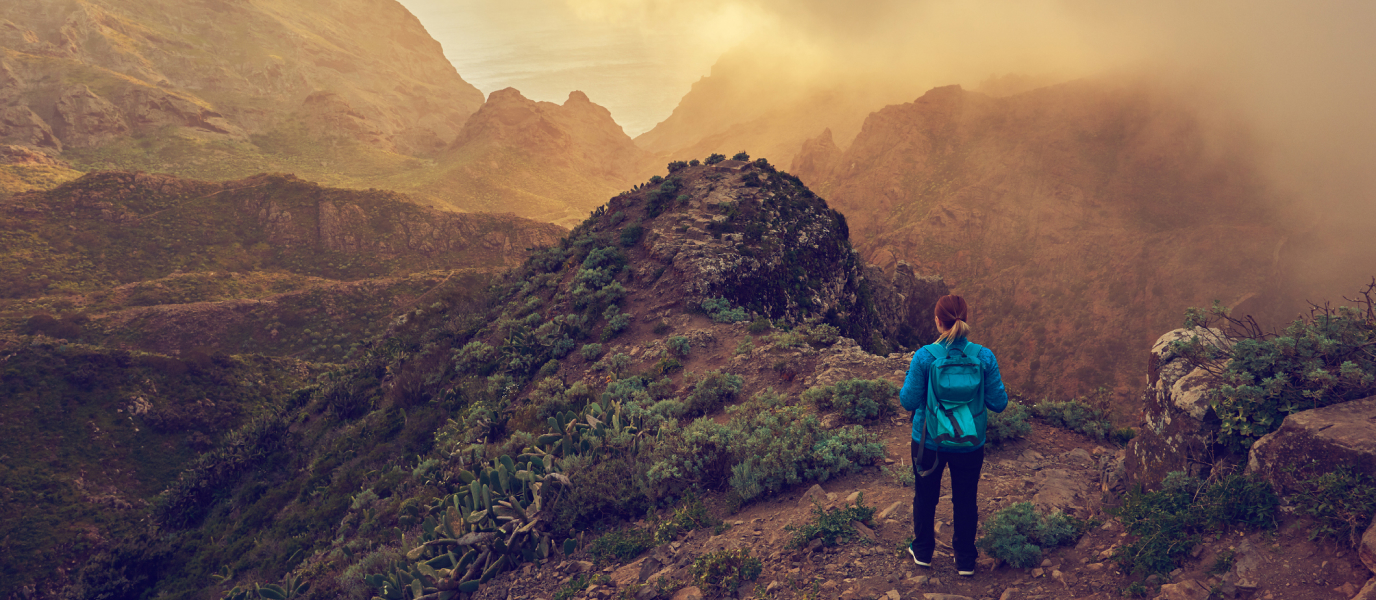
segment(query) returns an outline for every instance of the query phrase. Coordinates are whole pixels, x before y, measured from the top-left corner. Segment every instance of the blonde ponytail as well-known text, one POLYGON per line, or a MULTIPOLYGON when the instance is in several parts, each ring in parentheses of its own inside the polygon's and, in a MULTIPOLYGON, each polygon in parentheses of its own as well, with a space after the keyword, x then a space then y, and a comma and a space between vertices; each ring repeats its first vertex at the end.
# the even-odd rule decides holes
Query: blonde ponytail
POLYGON ((943 344, 949 346, 958 339, 967 337, 971 327, 963 320, 956 320, 950 327, 937 338, 936 343, 943 344))

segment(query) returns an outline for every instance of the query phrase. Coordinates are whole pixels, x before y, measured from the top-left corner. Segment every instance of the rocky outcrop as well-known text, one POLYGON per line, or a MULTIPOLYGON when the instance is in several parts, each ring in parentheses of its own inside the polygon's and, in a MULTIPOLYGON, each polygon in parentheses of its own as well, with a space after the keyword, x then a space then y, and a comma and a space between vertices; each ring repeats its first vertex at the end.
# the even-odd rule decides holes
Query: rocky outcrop
POLYGON ((1295 477, 1311 476, 1342 464, 1368 476, 1376 477, 1376 396, 1368 398, 1295 413, 1286 416, 1279 429, 1258 439, 1249 452, 1247 471, 1269 480, 1281 493, 1294 489, 1295 477))
POLYGON ((56 133, 71 147, 90 147, 102 144, 127 133, 129 129, 121 111, 107 100, 93 93, 88 87, 81 85, 63 91, 54 108, 56 114, 55 125, 56 133))
POLYGON ((656 293, 693 310, 708 298, 721 298, 765 318, 800 322, 807 318, 824 318, 873 352, 908 345, 899 341, 898 331, 910 332, 913 340, 922 324, 905 322, 908 297, 899 293, 896 278, 915 304, 926 302, 918 296, 931 291, 912 276, 889 278, 879 271, 866 271, 851 248, 846 220, 796 179, 762 162, 753 162, 731 176, 707 166, 687 167, 673 174, 665 183, 611 199, 603 212, 631 217, 639 206, 654 203, 666 212, 644 223, 644 242, 653 261, 673 271, 673 277, 656 277, 650 268, 642 268, 656 293))
POLYGON ((894 267, 892 276, 887 276, 884 270, 874 265, 867 266, 864 272, 866 280, 871 284, 871 297, 877 308, 887 337, 902 340, 902 345, 911 347, 928 343, 936 338, 939 334, 932 320, 934 306, 939 298, 949 293, 949 288, 940 276, 919 276, 907 262, 900 262, 894 267))
POLYGON ((1124 468, 1128 481, 1152 487, 1161 481, 1169 471, 1182 471, 1197 477, 1207 476, 1216 459, 1222 458, 1215 443, 1219 422, 1209 403, 1208 392, 1214 381, 1206 369, 1193 367, 1172 349, 1172 343, 1198 337, 1207 343, 1225 348, 1231 344, 1220 329, 1193 328, 1173 330, 1161 336, 1152 347, 1148 365, 1148 384, 1143 396, 1145 424, 1128 446, 1124 468))
POLYGON ((52 151, 61 152, 63 148, 62 142, 54 133, 48 123, 26 106, 0 107, 0 140, 37 149, 47 149, 52 151))

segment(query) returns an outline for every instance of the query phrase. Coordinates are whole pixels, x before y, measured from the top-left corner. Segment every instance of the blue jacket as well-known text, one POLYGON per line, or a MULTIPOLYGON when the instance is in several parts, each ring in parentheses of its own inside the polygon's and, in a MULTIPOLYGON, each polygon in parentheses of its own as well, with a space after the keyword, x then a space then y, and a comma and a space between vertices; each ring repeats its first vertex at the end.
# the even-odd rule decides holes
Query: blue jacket
MULTIPOLYGON (((900 403, 905 410, 914 411, 912 433, 912 440, 921 440, 925 417, 929 374, 935 357, 925 349, 919 348, 914 354, 902 388, 900 392, 900 403)), ((996 413, 1001 412, 1007 407, 1008 396, 1000 375, 997 359, 991 350, 984 348, 979 353, 977 358, 982 363, 985 395, 984 402, 985 408, 996 413)), ((952 348, 961 349, 969 342, 964 338, 959 338, 951 344, 952 348)), ((973 451, 984 445, 984 432, 980 431, 980 444, 966 451, 973 451)), ((935 442, 928 439, 925 445, 928 449, 937 450, 935 442)))

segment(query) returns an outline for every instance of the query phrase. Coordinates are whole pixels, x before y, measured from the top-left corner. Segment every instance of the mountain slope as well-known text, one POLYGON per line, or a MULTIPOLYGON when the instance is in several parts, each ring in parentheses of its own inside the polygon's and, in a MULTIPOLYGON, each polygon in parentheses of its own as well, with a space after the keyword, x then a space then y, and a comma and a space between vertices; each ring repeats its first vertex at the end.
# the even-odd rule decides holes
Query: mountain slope
POLYGON ((638 148, 604 108, 592 103, 583 92, 573 91, 563 105, 529 100, 512 87, 491 93, 486 103, 469 119, 452 144, 428 170, 402 175, 380 182, 392 188, 436 198, 449 206, 471 211, 501 211, 570 227, 582 221, 592 209, 605 203, 606 199, 632 184, 632 177, 645 170, 650 163, 648 154, 638 148))
POLYGON ((0 74, 0 109, 7 118, 0 140, 60 152, 65 148, 97 147, 129 137, 188 136, 204 143, 240 141, 284 123, 293 109, 321 135, 332 129, 381 149, 411 154, 434 152, 452 140, 464 121, 483 101, 480 92, 460 78, 418 21, 399 4, 388 0, 184 3, 163 1, 81 0, 57 4, 39 0, 19 0, 0 7, 0 74))
POLYGON ((933 89, 915 102, 887 107, 871 115, 852 145, 842 153, 824 136, 810 142, 794 163, 796 172, 846 214, 866 260, 888 267, 903 259, 921 271, 938 272, 973 304, 976 331, 995 348, 1019 348, 1008 356, 1005 376, 1022 390, 1070 396, 1105 384, 1127 397, 1140 381, 1139 348, 1179 322, 1186 306, 1208 306, 1215 298, 1229 305, 1266 285, 1277 240, 1283 232, 1268 215, 1275 203, 1244 148, 1213 146, 1203 123, 1183 100, 1144 81, 1085 80, 998 99, 952 87, 933 89))
POLYGON ((9 331, 65 331, 59 336, 161 352, 254 352, 339 360, 348 344, 381 329, 392 315, 435 291, 457 285, 479 286, 484 273, 520 262, 535 247, 552 244, 563 229, 506 215, 460 214, 424 208, 393 192, 334 190, 288 176, 264 175, 244 180, 215 183, 136 173, 95 172, 49 191, 21 194, 0 202, 0 279, 6 286, 0 302, 0 319, 9 331))

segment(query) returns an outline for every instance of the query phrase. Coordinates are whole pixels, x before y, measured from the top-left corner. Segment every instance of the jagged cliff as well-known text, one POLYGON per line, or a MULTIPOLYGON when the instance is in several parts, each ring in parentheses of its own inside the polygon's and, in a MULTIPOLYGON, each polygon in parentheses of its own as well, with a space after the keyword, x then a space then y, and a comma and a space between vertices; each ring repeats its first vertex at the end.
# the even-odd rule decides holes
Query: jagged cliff
POLYGON ((1074 395, 1104 384, 1119 391, 1129 407, 1141 380, 1141 361, 1134 349, 1150 342, 1158 332, 1178 324, 1186 306, 1206 306, 1216 299, 1231 305, 1266 284, 1280 228, 1268 214, 1271 198, 1246 149, 1217 144, 1185 100, 1144 80, 1082 80, 998 99, 953 87, 935 88, 914 102, 887 107, 871 115, 851 146, 842 152, 826 134, 809 142, 794 162, 794 171, 848 217, 858 248, 868 260, 886 267, 905 259, 921 272, 940 272, 953 289, 972 300, 976 328, 996 348, 1017 348, 1003 361, 1010 384, 1023 391, 1074 395))

